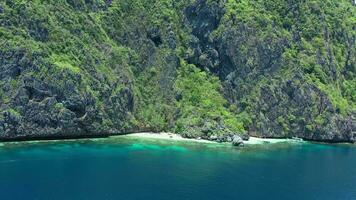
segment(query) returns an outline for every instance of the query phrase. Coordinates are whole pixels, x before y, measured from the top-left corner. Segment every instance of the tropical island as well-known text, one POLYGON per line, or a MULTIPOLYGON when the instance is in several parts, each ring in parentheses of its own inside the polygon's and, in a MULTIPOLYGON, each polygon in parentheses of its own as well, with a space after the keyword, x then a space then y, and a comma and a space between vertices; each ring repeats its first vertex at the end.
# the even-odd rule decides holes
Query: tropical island
POLYGON ((300 138, 306 140, 329 142, 356 142, 356 6, 353 0, 297 1, 273 0, 179 0, 51 0, 45 1, 5 0, 0 2, 0 141, 94 137, 101 137, 138 132, 171 132, 186 138, 196 138, 215 141, 239 143, 243 140, 248 140, 250 136, 262 138, 300 138))

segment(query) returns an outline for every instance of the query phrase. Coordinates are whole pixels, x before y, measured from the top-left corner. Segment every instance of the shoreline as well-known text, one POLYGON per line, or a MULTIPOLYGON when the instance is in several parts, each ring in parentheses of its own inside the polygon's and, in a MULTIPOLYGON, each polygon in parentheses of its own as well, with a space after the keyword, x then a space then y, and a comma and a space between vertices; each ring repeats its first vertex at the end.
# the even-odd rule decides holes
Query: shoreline
MULTIPOLYGON (((115 134, 111 133, 109 134, 75 135, 46 136, 42 136, 38 137, 34 136, 26 137, 4 138, 0 138, 0 145, 8 143, 34 142, 59 141, 84 140, 97 139, 106 139, 122 137, 132 137, 152 139, 157 139, 177 141, 197 142, 202 143, 208 143, 225 144, 210 140, 193 138, 185 138, 180 135, 175 133, 165 132, 133 132, 131 133, 125 133, 115 134)), ((342 141, 333 142, 328 140, 324 141, 314 140, 310 140, 299 138, 294 139, 288 138, 265 138, 250 136, 248 140, 243 143, 248 145, 255 144, 271 144, 285 142, 308 142, 324 144, 351 144, 356 145, 356 142, 342 141)))
POLYGON ((218 143, 216 142, 203 139, 185 138, 178 134, 166 132, 157 133, 151 132, 143 132, 141 133, 133 133, 124 135, 114 136, 112 137, 133 137, 147 139, 167 140, 176 141, 186 141, 190 142, 207 143, 213 144, 214 143, 218 143))
MULTIPOLYGON (((94 135, 78 136, 68 137, 70 136, 60 137, 41 137, 21 138, 5 139, 0 139, 0 146, 4 146, 4 144, 9 143, 21 143, 52 142, 84 140, 104 139, 105 140, 124 138, 130 138, 147 139, 156 140, 177 141, 201 143, 210 144, 225 144, 229 145, 232 143, 220 143, 216 141, 207 140, 203 139, 189 138, 185 138, 178 134, 167 132, 162 132, 158 133, 154 132, 133 132, 135 133, 116 134, 94 135)), ((326 144, 354 144, 356 143, 342 142, 333 143, 325 141, 314 141, 298 139, 282 138, 262 138, 250 136, 248 141, 243 141, 243 145, 252 145, 273 144, 286 142, 293 143, 297 143, 308 142, 326 144)))
MULTIPOLYGON (((183 141, 200 143, 215 144, 228 144, 230 145, 232 143, 221 143, 214 141, 207 140, 203 139, 185 138, 178 134, 166 132, 159 133, 147 132, 144 132, 140 133, 135 133, 118 136, 113 136, 116 137, 133 137, 147 139, 167 140, 176 141, 183 141)), ((243 142, 245 146, 246 145, 251 145, 268 144, 272 144, 286 142, 305 142, 292 139, 280 139, 264 138, 250 137, 249 140, 243 142)))
MULTIPOLYGON (((152 132, 138 132, 134 133, 130 133, 113 135, 93 135, 89 136, 61 137, 56 137, 48 138, 44 137, 36 138, 26 138, 28 139, 23 138, 19 139, 19 138, 12 140, 0 140, 0 147, 5 145, 5 144, 38 143, 69 141, 93 140, 100 139, 108 140, 112 139, 129 138, 144 139, 157 140, 157 141, 161 140, 177 142, 184 142, 206 144, 213 144, 232 145, 231 143, 225 142, 221 143, 214 141, 203 139, 189 138, 185 138, 178 134, 167 132, 162 132, 158 133, 152 132)), ((243 144, 247 146, 250 145, 254 145, 271 144, 287 142, 297 142, 292 139, 278 139, 266 138, 250 137, 248 141, 243 141, 243 144)))

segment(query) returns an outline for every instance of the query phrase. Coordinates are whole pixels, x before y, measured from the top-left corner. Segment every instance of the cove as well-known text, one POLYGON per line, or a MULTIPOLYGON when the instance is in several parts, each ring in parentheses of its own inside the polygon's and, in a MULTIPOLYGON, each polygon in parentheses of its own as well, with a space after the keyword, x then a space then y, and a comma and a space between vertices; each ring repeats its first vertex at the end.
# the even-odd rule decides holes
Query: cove
POLYGON ((133 199, 207 199, 211 200, 230 199, 356 199, 356 147, 352 145, 335 145, 304 143, 291 143, 254 145, 243 148, 234 148, 229 146, 217 144, 199 144, 195 143, 120 138, 116 139, 93 139, 66 141, 38 142, 25 142, 0 144, 0 200, 13 199, 133 199))

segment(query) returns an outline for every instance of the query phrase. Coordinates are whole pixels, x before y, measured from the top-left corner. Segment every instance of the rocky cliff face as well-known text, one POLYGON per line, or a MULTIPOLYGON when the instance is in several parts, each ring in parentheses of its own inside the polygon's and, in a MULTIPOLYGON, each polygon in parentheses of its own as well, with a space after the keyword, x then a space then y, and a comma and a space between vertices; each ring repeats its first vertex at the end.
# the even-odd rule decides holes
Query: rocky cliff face
MULTIPOLYGON (((355 122, 354 97, 349 98, 350 110, 343 112, 334 100, 329 96, 330 92, 325 90, 323 85, 339 85, 349 81, 353 82, 355 78, 345 76, 345 70, 355 71, 355 60, 350 60, 349 54, 355 55, 355 25, 351 26, 350 32, 343 31, 347 28, 339 24, 331 24, 326 13, 328 8, 322 8, 317 4, 307 3, 277 2, 268 9, 268 2, 262 3, 252 3, 263 7, 263 12, 272 13, 272 9, 276 9, 279 17, 288 16, 294 17, 285 22, 281 19, 282 26, 278 26, 278 20, 269 21, 267 16, 255 13, 254 19, 243 19, 243 11, 248 12, 247 8, 241 8, 240 13, 230 15, 226 14, 237 10, 228 10, 229 3, 223 2, 214 2, 198 1, 186 9, 186 18, 192 29, 192 34, 197 38, 189 47, 193 53, 188 56, 188 60, 201 68, 219 76, 223 84, 223 93, 231 104, 235 104, 240 111, 250 113, 252 120, 247 129, 250 135, 262 137, 298 137, 311 140, 335 142, 350 141, 355 141, 355 122), (305 33, 302 28, 305 24, 303 17, 315 18, 319 19, 318 24, 314 24, 310 33, 305 33), (344 46, 345 53, 341 55, 343 62, 338 63, 335 50, 338 45, 344 46), (312 63, 305 64, 303 59, 309 59, 304 56, 306 50, 313 58, 312 63), (310 76, 323 76, 323 84, 317 80, 310 81, 310 76), (302 15, 301 10, 307 6, 310 6, 302 15), (321 41, 318 45, 312 43, 317 39, 321 41), (264 20, 261 22, 256 22, 251 20, 264 20), (315 49, 306 45, 316 46, 315 49), (295 56, 292 60, 289 56, 295 56), (291 51, 294 55, 289 55, 291 51)), ((355 8, 349 5, 348 10, 355 8)))
MULTIPOLYGON (((125 131, 124 127, 125 121, 129 120, 129 114, 133 109, 133 93, 130 84, 125 85, 120 89, 116 91, 108 86, 99 91, 100 98, 105 107, 98 104, 98 100, 91 91, 82 90, 87 87, 85 81, 82 76, 65 70, 61 71, 52 71, 51 66, 48 64, 49 70, 45 75, 35 75, 32 73, 40 73, 37 68, 36 64, 28 63, 21 64, 27 55, 18 55, 23 57, 16 58, 16 53, 9 58, 16 59, 13 63, 5 58, 1 60, 3 64, 0 69, 0 73, 5 76, 2 79, 2 89, 4 97, 1 107, 2 111, 2 116, 0 119, 0 134, 1 138, 10 140, 15 139, 38 138, 46 137, 50 138, 65 137, 94 136, 110 134, 125 131), (113 126, 108 126, 105 122, 105 118, 115 119, 113 126), (9 69, 14 71, 9 73, 9 69)), ((93 81, 100 81, 100 77, 97 78, 93 81)), ((105 80, 101 80, 101 84, 105 84, 105 80)))
POLYGON ((263 137, 298 137, 310 140, 334 142, 354 142, 356 138, 355 104, 356 100, 355 53, 356 24, 353 19, 356 13, 356 7, 349 1, 298 2, 288 1, 232 1, 186 0, 144 1, 140 0, 108 1, 56 1, 42 2, 12 1, 0 2, 0 140, 94 136, 117 134, 135 131, 174 131, 188 137, 219 138, 228 135, 249 135, 263 137))

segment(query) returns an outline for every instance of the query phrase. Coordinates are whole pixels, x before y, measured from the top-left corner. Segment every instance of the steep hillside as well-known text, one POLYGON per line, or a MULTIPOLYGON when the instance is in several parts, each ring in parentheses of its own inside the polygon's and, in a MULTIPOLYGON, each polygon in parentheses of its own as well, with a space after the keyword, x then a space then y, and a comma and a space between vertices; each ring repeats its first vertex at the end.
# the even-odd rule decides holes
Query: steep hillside
POLYGON ((244 123, 251 135, 266 137, 289 137, 296 136, 313 140, 344 141, 354 140, 355 122, 356 83, 355 78, 355 6, 349 1, 276 1, 232 1, 208 2, 199 1, 186 9, 187 21, 193 27, 192 34, 197 37, 189 48, 188 60, 205 70, 210 71, 218 76, 223 83, 225 96, 236 108, 238 113, 247 113, 250 119, 244 123))
POLYGON ((98 136, 140 131, 173 131, 187 137, 201 137, 209 139, 228 140, 232 135, 270 137, 299 137, 311 140, 335 142, 356 141, 356 81, 355 77, 356 53, 355 43, 356 31, 356 7, 351 0, 333 1, 243 0, 74 0, 2 0, 0 7, 0 140, 98 136))

